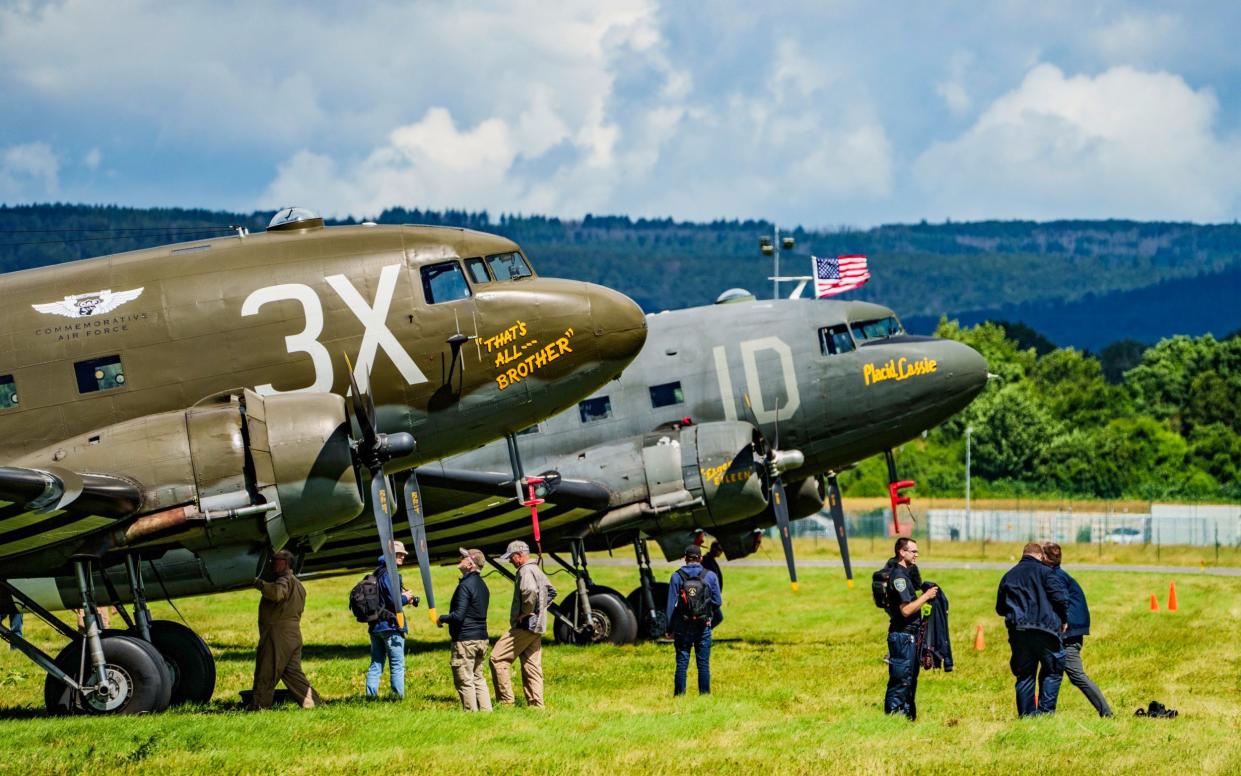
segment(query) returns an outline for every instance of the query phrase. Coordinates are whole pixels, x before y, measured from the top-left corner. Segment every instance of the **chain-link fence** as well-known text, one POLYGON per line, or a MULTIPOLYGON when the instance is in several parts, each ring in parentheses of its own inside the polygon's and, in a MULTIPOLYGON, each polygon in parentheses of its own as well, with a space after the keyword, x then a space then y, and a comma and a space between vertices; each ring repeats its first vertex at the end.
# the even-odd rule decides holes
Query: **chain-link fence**
MULTIPOLYGON (((1241 546, 1241 505, 1197 505, 1153 504, 1148 513, 1075 511, 1071 510, 959 509, 929 509, 912 526, 912 537, 941 541, 1023 542, 1034 541, 1054 541, 1061 544, 1098 544, 1181 545, 1231 547, 1241 546)), ((878 539, 892 536, 891 512, 880 508, 863 512, 845 510, 846 530, 851 539, 878 539)), ((829 512, 824 511, 805 519, 794 521, 790 529, 793 536, 834 538, 835 533, 829 512)))

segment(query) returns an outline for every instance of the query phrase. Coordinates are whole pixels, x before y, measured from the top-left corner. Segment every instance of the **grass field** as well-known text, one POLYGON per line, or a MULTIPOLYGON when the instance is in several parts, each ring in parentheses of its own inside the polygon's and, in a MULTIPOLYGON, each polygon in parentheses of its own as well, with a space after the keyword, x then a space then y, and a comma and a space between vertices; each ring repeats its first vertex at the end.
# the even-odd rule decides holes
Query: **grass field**
MULTIPOLYGON (((1055 718, 1016 720, 1003 625, 992 612, 999 571, 943 570, 932 575, 950 597, 956 671, 922 673, 917 724, 881 714, 885 618, 871 603, 865 585, 846 590, 838 569, 804 569, 800 593, 791 594, 781 568, 725 568, 726 622, 716 631, 712 697, 671 698, 672 653, 669 645, 544 647, 548 709, 542 713, 519 708, 479 716, 459 713, 448 669, 446 632, 430 627, 421 609, 414 611, 405 702, 362 702, 367 636, 343 606, 352 578, 313 582, 304 626, 306 671, 329 703, 311 712, 288 707, 256 714, 240 712, 237 693, 251 682, 256 594, 249 591, 179 602, 180 610, 211 645, 218 659, 217 701, 206 707, 136 718, 48 719, 41 716, 42 675, 16 653, 0 652, 0 773, 13 774, 100 772, 229 773, 420 772, 608 773, 1012 773, 1022 771, 1114 773, 1241 773, 1241 587, 1236 579, 1189 575, 1176 579, 1180 612, 1148 612, 1151 591, 1166 599, 1169 579, 1163 575, 1084 571, 1077 575, 1089 595, 1095 628, 1084 649, 1084 663, 1117 712, 1115 719, 1099 720, 1083 696, 1066 682, 1055 718), (1134 718, 1133 711, 1154 698, 1181 712, 1175 721, 1134 718), (986 650, 973 650, 975 627, 985 626, 986 650)), ((492 636, 501 632, 511 587, 493 573, 492 636)), ((626 592, 634 586, 632 569, 598 566, 596 580, 626 592)), ((456 572, 438 569, 439 594, 447 602, 456 572)), ((41 623, 27 629, 48 650, 57 646, 41 623)), ((167 604, 158 604, 157 616, 174 617, 167 604)), ((567 590, 570 580, 559 574, 552 581, 567 590)))

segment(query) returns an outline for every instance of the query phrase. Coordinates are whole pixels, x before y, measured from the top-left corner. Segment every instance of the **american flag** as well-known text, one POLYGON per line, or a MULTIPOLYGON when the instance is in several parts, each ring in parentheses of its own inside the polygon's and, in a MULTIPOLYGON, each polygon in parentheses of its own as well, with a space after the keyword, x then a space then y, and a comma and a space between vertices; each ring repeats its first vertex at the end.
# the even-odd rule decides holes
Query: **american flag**
POLYGON ((870 279, 866 257, 861 255, 846 255, 833 258, 812 257, 814 268, 815 290, 816 298, 838 294, 858 288, 870 279))

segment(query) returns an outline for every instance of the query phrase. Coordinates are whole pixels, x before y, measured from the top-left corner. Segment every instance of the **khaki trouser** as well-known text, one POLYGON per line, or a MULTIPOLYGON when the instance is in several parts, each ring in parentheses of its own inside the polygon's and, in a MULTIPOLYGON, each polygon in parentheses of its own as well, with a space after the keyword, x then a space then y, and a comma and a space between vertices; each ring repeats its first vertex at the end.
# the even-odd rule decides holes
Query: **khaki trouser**
POLYGON ((298 629, 273 628, 261 635, 257 649, 252 704, 258 708, 271 708, 276 684, 281 679, 303 708, 313 708, 320 699, 301 668, 302 639, 298 629))
POLYGON ((458 693, 465 711, 491 711, 492 707, 483 669, 484 660, 489 642, 485 639, 452 642, 450 663, 455 687, 458 693))
POLYGON ((511 679, 511 664, 520 657, 523 688, 528 707, 543 708, 543 675, 541 665, 541 634, 518 628, 512 628, 495 643, 490 660, 498 703, 511 705, 515 702, 511 679))

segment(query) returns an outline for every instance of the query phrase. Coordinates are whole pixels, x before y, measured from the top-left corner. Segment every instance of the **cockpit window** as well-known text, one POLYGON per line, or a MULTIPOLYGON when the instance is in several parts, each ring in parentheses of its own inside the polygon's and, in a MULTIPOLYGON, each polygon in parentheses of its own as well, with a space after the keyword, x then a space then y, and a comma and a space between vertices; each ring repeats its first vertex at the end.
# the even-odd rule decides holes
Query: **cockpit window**
POLYGON ((423 267, 421 271, 422 281, 426 302, 430 304, 434 304, 453 301, 470 297, 471 293, 460 266, 456 261, 450 261, 423 267))
POLYGON ((510 252, 486 257, 491 270, 497 281, 502 281, 531 276, 532 272, 520 252, 510 252))
POLYGON ((465 260, 466 268, 472 283, 476 285, 492 282, 482 258, 474 257, 465 260))
POLYGON ((819 329, 821 350, 824 355, 835 355, 853 351, 855 346, 849 332, 849 328, 845 323, 834 326, 819 329))
POLYGON ((854 337, 859 342, 867 340, 886 338, 903 334, 900 324, 895 316, 890 316, 886 318, 852 323, 851 326, 854 337))

